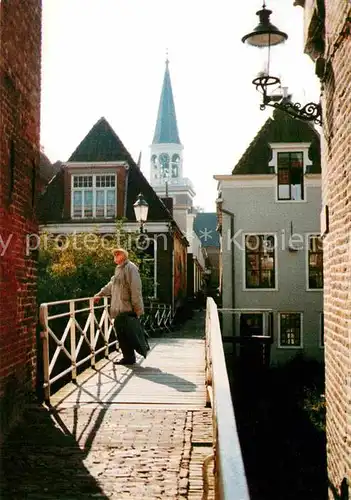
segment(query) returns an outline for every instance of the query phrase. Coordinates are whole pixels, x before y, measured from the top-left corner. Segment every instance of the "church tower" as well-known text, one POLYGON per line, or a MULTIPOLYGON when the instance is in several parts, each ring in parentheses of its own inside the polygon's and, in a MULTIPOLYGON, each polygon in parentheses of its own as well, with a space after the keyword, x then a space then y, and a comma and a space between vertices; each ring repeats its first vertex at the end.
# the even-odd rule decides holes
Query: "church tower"
POLYGON ((150 147, 151 154, 150 161, 150 183, 160 198, 167 197, 173 197, 173 215, 183 232, 187 233, 187 216, 192 210, 195 193, 193 186, 189 178, 183 177, 183 146, 180 141, 170 76, 168 59, 167 58, 155 130, 153 141, 150 147))

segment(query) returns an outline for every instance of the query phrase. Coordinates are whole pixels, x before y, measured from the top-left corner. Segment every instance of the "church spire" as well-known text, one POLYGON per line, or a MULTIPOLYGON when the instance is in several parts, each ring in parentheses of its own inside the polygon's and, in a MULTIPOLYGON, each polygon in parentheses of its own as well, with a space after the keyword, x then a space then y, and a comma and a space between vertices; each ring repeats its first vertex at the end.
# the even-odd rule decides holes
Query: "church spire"
POLYGON ((171 143, 180 144, 177 122, 170 76, 168 54, 166 60, 166 65, 160 101, 159 106, 157 119, 153 141, 153 144, 171 143))

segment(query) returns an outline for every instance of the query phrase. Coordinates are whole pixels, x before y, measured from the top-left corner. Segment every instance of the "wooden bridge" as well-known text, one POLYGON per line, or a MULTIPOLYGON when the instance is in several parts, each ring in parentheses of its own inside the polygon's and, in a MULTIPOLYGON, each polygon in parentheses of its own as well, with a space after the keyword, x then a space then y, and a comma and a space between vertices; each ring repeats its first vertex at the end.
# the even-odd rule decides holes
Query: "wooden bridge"
MULTIPOLYGON (((225 499, 248 500, 249 496, 236 427, 225 364, 216 306, 212 299, 208 299, 206 316, 196 322, 188 322, 187 331, 165 333, 162 337, 150 339, 150 351, 146 359, 138 357, 135 365, 127 367, 115 363, 122 356, 116 348, 113 324, 108 315, 108 303, 95 307, 92 298, 42 305, 41 312, 43 351, 44 387, 47 405, 29 417, 29 434, 35 442, 30 448, 30 455, 38 473, 35 479, 27 474, 14 474, 8 498, 84 499, 93 498, 116 499, 225 499), (54 390, 55 383, 71 376, 71 381, 54 390), (60 371, 54 368, 61 358, 60 371), (69 364, 62 362, 62 356, 69 364)), ((17 442, 22 455, 28 453, 24 443, 17 442)))

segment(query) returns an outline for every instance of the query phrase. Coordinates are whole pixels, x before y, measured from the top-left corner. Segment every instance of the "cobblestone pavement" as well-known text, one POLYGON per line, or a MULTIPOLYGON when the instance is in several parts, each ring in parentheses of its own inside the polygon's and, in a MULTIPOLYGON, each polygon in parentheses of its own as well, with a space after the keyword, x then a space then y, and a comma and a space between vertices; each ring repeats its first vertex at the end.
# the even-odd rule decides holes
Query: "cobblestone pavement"
MULTIPOLYGON (((206 456, 212 454, 212 422, 210 409, 156 409, 149 406, 144 408, 121 408, 115 404, 88 404, 65 408, 58 411, 41 406, 34 406, 26 411, 23 421, 8 438, 1 453, 2 469, 0 484, 0 498, 6 500, 72 500, 97 498, 118 500, 129 499, 182 499, 201 500, 203 491, 202 464, 206 456)), ((208 467, 210 482, 209 499, 213 499, 213 483, 212 464, 208 467)))

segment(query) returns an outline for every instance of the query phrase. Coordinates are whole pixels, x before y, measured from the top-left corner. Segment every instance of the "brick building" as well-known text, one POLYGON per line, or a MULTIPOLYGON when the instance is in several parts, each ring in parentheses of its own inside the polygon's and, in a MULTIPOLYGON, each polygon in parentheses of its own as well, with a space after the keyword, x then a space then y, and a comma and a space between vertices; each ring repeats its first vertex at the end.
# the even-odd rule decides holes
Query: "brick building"
POLYGON ((349 499, 351 485, 351 166, 351 2, 344 0, 298 0, 294 3, 304 7, 305 51, 316 64, 316 72, 321 81, 323 117, 322 170, 322 186, 323 208, 321 214, 321 227, 324 234, 324 316, 325 362, 327 415, 327 458, 328 464, 329 498, 349 499))
POLYGON ((37 188, 37 177, 40 155, 39 141, 40 127, 41 30, 41 0, 3 0, 0 4, 0 69, 1 73, 0 88, 1 103, 0 142, 1 163, 0 176, 0 358, 0 384, 1 429, 3 436, 19 415, 25 398, 32 393, 34 386, 36 358, 36 269, 35 255, 26 255, 26 234, 38 232, 35 217, 35 208, 37 188))

